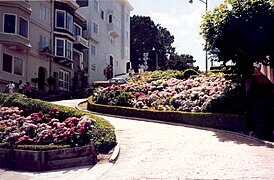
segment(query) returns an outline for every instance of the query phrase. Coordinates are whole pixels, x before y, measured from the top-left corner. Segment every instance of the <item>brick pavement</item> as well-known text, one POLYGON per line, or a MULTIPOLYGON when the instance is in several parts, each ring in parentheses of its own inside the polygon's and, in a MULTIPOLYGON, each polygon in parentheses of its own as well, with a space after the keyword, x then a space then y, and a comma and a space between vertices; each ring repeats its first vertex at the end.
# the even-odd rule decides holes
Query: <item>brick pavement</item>
MULTIPOLYGON (((274 149, 266 146, 260 141, 221 131, 207 130, 188 127, 155 123, 103 116, 103 117, 111 122, 115 127, 120 146, 120 155, 113 166, 112 163, 98 164, 93 167, 83 167, 59 170, 51 172, 39 173, 33 173, 17 172, 0 169, 0 180, 7 180, 52 179, 61 179, 65 180, 72 179, 84 180, 88 179, 113 180, 151 180, 196 179, 269 179, 273 179, 274 175, 274 149)), ((74 105, 82 100, 72 100, 70 101, 61 101, 56 103, 74 107, 74 105)))
POLYGON ((145 179, 149 180, 156 179, 166 179, 170 180, 175 179, 269 179, 274 179, 274 149, 267 147, 262 142, 229 133, 225 131, 216 131, 193 128, 140 121, 135 121, 111 117, 102 116, 108 120, 115 126, 118 139, 120 143, 120 155, 114 166, 99 179, 104 180, 124 180, 145 179))

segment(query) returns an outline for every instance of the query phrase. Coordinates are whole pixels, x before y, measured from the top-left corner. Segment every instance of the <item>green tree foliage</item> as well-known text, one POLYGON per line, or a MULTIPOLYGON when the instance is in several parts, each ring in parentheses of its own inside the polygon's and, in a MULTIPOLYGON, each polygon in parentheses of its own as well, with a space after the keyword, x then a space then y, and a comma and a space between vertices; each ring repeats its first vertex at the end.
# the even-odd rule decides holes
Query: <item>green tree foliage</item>
POLYGON ((198 67, 194 67, 194 62, 195 64, 196 60, 194 60, 192 55, 184 54, 179 55, 176 53, 174 53, 170 55, 169 60, 168 67, 169 69, 178 70, 182 70, 180 71, 192 68, 196 70, 196 71, 200 68, 198 67))
POLYGON ((148 60, 147 62, 148 66, 148 70, 156 70, 156 58, 158 61, 158 65, 160 70, 172 69, 183 70, 193 66, 193 64, 195 61, 191 55, 179 55, 175 52, 175 48, 171 46, 174 41, 174 36, 170 34, 170 33, 166 28, 162 27, 158 24, 155 24, 149 17, 143 16, 138 16, 134 15, 131 19, 131 57, 130 57, 133 69, 136 71, 138 70, 138 65, 144 63, 143 57, 143 53, 148 53, 148 60), (188 63, 189 66, 185 67, 188 63))
POLYGON ((234 63, 238 74, 246 76, 250 75, 253 71, 254 67, 253 66, 254 63, 262 63, 273 67, 274 63, 274 6, 273 0, 226 0, 225 2, 217 7, 213 10, 206 13, 203 17, 203 21, 200 27, 201 33, 206 41, 207 43, 207 50, 213 53, 210 55, 215 56, 215 60, 224 64, 231 60, 234 63))

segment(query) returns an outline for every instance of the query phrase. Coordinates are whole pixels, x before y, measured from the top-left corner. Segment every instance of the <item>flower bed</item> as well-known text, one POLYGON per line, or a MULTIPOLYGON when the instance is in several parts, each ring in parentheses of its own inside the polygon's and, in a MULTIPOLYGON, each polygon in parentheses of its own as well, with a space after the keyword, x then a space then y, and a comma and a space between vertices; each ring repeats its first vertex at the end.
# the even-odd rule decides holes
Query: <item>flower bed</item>
POLYGON ((22 111, 15 107, 11 108, 5 107, 0 108, 0 143, 5 143, 9 144, 13 146, 25 144, 38 145, 61 145, 80 146, 87 145, 93 137, 93 135, 96 131, 94 126, 95 120, 87 116, 84 116, 80 118, 72 117, 67 118, 65 121, 61 122, 58 118, 58 109, 52 109, 48 114, 44 114, 41 112, 33 113, 26 117, 19 115, 22 111))
POLYGON ((9 108, 3 106, 0 110, 0 142, 3 148, 0 148, 0 156, 1 160, 0 167, 4 167, 23 170, 40 171, 77 166, 78 165, 90 165, 96 163, 97 159, 95 148, 93 141, 94 133, 96 133, 96 129, 94 125, 96 121, 88 116, 84 116, 80 118, 70 117, 62 122, 58 119, 58 110, 54 107, 48 114, 44 114, 41 112, 33 113, 26 117, 19 115, 23 111, 16 107, 9 108), (52 145, 55 149, 57 144, 63 149, 50 150, 52 145), (40 149, 41 145, 45 145, 48 149, 40 149), (26 149, 30 150, 21 150, 21 148, 26 149))
POLYGON ((158 71, 155 76, 151 75, 148 78, 140 76, 129 79, 129 83, 124 85, 107 87, 108 88, 97 88, 93 94, 93 101, 98 104, 131 107, 143 109, 162 110, 182 111, 193 112, 208 112, 215 103, 223 103, 220 112, 225 113, 238 113, 240 110, 239 95, 239 90, 239 84, 234 83, 230 80, 225 79, 224 74, 212 74, 208 76, 203 75, 193 76, 185 80, 173 78, 175 75, 169 75, 171 78, 165 78, 165 76, 160 76, 158 71), (229 101, 224 102, 223 100, 232 91, 234 92, 229 101))

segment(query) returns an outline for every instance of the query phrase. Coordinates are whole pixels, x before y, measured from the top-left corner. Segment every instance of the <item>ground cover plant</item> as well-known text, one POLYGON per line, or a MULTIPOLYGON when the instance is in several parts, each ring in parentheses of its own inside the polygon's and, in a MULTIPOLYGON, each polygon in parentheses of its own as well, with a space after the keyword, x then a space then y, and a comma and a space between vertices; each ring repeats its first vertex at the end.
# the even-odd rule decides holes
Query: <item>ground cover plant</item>
POLYGON ((168 71, 164 71, 146 72, 133 77, 133 78, 128 79, 129 83, 122 85, 117 85, 105 88, 97 88, 93 93, 93 101, 98 104, 103 104, 110 105, 131 107, 143 109, 166 110, 193 112, 210 112, 233 113, 240 113, 242 112, 240 96, 240 84, 235 83, 231 80, 225 78, 225 74, 221 73, 212 73, 206 76, 202 74, 189 76, 189 73, 185 77, 183 72, 172 70, 168 71))

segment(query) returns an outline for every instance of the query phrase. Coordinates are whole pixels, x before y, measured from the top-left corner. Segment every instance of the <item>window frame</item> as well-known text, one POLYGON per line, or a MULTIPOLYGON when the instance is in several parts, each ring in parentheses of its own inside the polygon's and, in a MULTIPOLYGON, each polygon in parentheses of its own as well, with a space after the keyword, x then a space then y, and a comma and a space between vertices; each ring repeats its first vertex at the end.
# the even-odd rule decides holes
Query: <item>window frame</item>
POLYGON ((71 41, 67 40, 66 41, 66 50, 65 48, 66 56, 65 57, 72 60, 73 56, 73 43, 71 41), (70 49, 68 48, 68 44, 70 44, 70 49), (70 53, 70 58, 69 56, 70 53))
POLYGON ((25 38, 29 38, 29 21, 23 17, 21 16, 19 16, 19 29, 17 30, 19 30, 18 34, 23 37, 25 38), (21 20, 20 22, 21 19, 25 20, 27 23, 27 35, 25 36, 21 34, 21 20))
POLYGON ((70 82, 70 72, 66 71, 62 69, 59 69, 59 73, 58 77, 59 81, 59 89, 62 90, 67 90, 67 91, 69 90, 70 82))
POLYGON ((20 76, 22 77, 24 73, 24 59, 14 56, 11 55, 6 53, 3 53, 3 58, 4 60, 4 55, 9 56, 10 58, 10 71, 8 71, 4 70, 4 66, 5 68, 4 63, 6 62, 7 64, 7 61, 4 61, 3 59, 2 70, 4 72, 9 73, 15 75, 20 76), (17 66, 15 66, 16 60, 16 59, 21 60, 21 65, 17 66), (16 67, 19 67, 20 68, 19 72, 20 70, 20 74, 17 73, 17 71, 15 71, 16 67))
POLYGON ((82 38, 82 27, 76 23, 74 21, 73 33, 75 37, 77 36, 81 36, 82 38), (80 34, 75 34, 75 27, 76 25, 78 29, 79 27, 80 31, 80 34))
POLYGON ((92 56, 96 57, 96 46, 94 46, 93 44, 90 45, 90 51, 92 56), (93 50, 95 50, 93 51, 93 50), (94 53, 93 53, 94 52, 94 53))
POLYGON ((69 14, 71 13, 66 12, 66 21, 65 19, 66 23, 66 29, 71 32, 73 33, 73 27, 74 29, 73 25, 74 26, 73 22, 74 24, 73 15, 69 14), (68 20, 69 18, 67 17, 71 17, 71 21, 69 24, 68 20), (70 27, 71 25, 71 29, 70 27))
POLYGON ((9 34, 17 34, 17 15, 16 14, 8 13, 3 13, 3 32, 9 34), (6 23, 5 18, 6 15, 14 16, 15 18, 15 20, 14 33, 10 32, 5 32, 5 21, 6 23))
POLYGON ((66 17, 66 11, 58 9, 56 9, 55 14, 55 28, 66 29, 66 19, 67 15, 66 17), (59 27, 58 24, 58 15, 57 17, 58 12, 62 12, 64 16, 64 21, 63 24, 64 22, 64 27, 59 27))
POLYGON ((66 39, 65 38, 55 37, 55 56, 60 57, 66 57, 66 39), (58 49, 57 42, 58 40, 62 40, 63 42, 63 55, 62 56, 57 54, 57 47, 58 49))
POLYGON ((95 22, 93 22, 92 31, 94 34, 99 35, 99 25, 95 22))
POLYGON ((105 13, 104 9, 100 8, 100 16, 103 21, 105 20, 105 13))
POLYGON ((20 76, 23 76, 23 59, 22 59, 18 57, 13 57, 13 74, 20 76), (18 65, 20 66, 16 66, 16 60, 20 60, 22 62, 18 65), (20 71, 19 73, 21 74, 18 74, 16 68, 20 68, 19 72, 20 71))
POLYGON ((95 10, 98 14, 99 12, 99 1, 98 0, 94 0, 93 3, 93 10, 95 10))
POLYGON ((40 3, 39 16, 40 19, 45 21, 48 22, 48 8, 42 3, 40 3))

